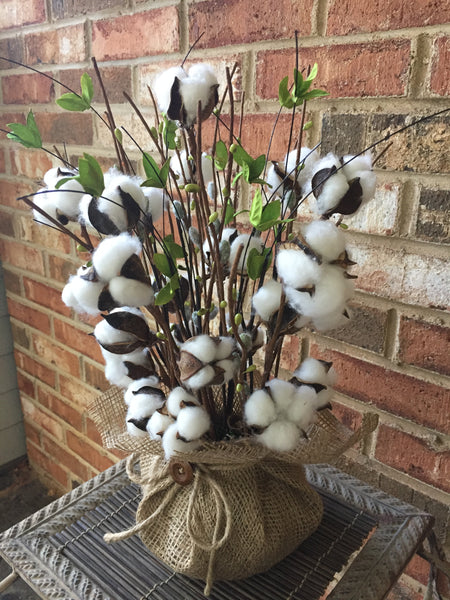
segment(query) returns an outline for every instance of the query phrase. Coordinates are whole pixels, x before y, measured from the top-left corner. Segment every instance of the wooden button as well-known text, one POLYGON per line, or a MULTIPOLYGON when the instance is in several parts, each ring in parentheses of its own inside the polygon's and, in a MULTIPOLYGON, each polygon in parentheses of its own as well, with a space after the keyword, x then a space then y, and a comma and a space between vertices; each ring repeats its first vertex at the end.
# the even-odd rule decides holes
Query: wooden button
POLYGON ((169 464, 169 472, 175 482, 183 486, 189 485, 193 479, 193 469, 190 463, 172 460, 169 464))

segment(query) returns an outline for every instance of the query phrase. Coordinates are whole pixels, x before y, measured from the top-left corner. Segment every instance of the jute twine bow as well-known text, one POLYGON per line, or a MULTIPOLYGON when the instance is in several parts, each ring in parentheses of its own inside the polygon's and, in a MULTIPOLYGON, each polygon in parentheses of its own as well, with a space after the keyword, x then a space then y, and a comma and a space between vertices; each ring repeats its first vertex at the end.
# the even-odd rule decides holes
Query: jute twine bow
MULTIPOLYGON (((214 560, 216 551, 223 546, 230 536, 232 525, 232 513, 229 503, 221 485, 214 479, 214 467, 207 467, 203 465, 196 465, 193 474, 192 488, 186 514, 186 525, 187 531, 193 543, 201 549, 209 553, 209 559, 204 594, 208 596, 211 591, 213 583, 214 560), (194 510, 202 482, 208 484, 214 502, 216 513, 214 532, 211 540, 206 540, 195 533, 195 521, 194 510), (224 522, 224 531, 219 538, 220 527, 224 522)), ((146 501, 157 493, 166 492, 157 509, 150 515, 129 529, 121 532, 104 534, 104 542, 111 543, 124 540, 140 532, 157 518, 180 490, 180 484, 176 482, 168 472, 153 478, 149 481, 136 473, 134 468, 139 459, 138 454, 133 454, 127 459, 126 468, 127 474, 130 480, 140 485, 146 485, 153 484, 152 491, 146 495, 146 501)))

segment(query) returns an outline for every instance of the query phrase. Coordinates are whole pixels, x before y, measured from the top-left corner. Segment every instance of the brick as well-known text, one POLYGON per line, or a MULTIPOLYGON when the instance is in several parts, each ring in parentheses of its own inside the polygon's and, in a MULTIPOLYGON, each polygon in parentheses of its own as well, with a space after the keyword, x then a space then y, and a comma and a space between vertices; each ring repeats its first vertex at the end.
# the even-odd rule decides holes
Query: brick
POLYGON ((11 214, 4 211, 0 211, 0 234, 8 237, 15 238, 14 223, 14 215, 11 214))
POLYGON ((77 269, 80 265, 75 262, 59 256, 53 255, 49 255, 48 259, 49 267, 49 274, 50 278, 61 283, 66 283, 71 275, 75 274, 77 269))
POLYGON ((71 250, 71 240, 68 236, 61 232, 56 231, 55 228, 47 226, 41 223, 37 223, 31 218, 31 214, 18 217, 18 222, 20 234, 20 238, 25 242, 29 242, 37 247, 40 247, 48 251, 55 251, 64 254, 70 254, 71 250))
POLYGON ((388 426, 382 424, 379 429, 375 454, 375 458, 388 465, 428 484, 450 492, 450 451, 436 452, 423 440, 388 426))
POLYGON ((402 317, 400 324, 399 340, 400 344, 399 356, 399 360, 405 363, 440 373, 446 375, 450 375, 450 365, 448 359, 450 355, 450 328, 431 324, 411 318, 402 317))
POLYGON ((24 285, 25 295, 28 300, 47 308, 53 312, 57 312, 66 316, 71 315, 71 310, 62 303, 61 296, 61 292, 45 284, 29 278, 25 276, 23 280, 24 285))
POLYGON ((48 31, 32 33, 24 36, 25 61, 27 65, 46 64, 61 64, 79 62, 85 61, 86 57, 84 24, 70 26, 66 25, 64 28, 54 29, 48 31))
POLYGON ((402 581, 397 581, 394 585, 392 589, 386 599, 387 600, 422 600, 423 596, 422 593, 418 592, 402 581))
POLYGON ((38 446, 40 446, 40 437, 41 433, 39 429, 33 426, 31 423, 25 422, 24 425, 27 442, 28 443, 30 442, 38 446))
POLYGON ((36 114, 36 122, 45 144, 55 143, 61 146, 65 143, 86 146, 91 145, 93 140, 92 121, 92 115, 87 113, 70 113, 64 110, 64 113, 40 113, 36 114))
POLYGON ((5 173, 6 171, 5 155, 5 151, 2 149, 0 149, 0 173, 5 173))
POLYGON ((324 155, 331 151, 340 156, 360 152, 364 150, 364 143, 366 115, 358 114, 335 114, 325 113, 322 120, 321 144, 320 152, 324 155))
POLYGON ((12 318, 17 320, 22 324, 26 324, 45 333, 50 334, 50 320, 49 316, 41 311, 9 298, 8 303, 9 313, 12 318))
POLYGON ((41 275, 44 275, 44 265, 42 253, 38 250, 29 246, 26 246, 18 242, 0 240, 0 254, 4 262, 16 267, 22 269, 41 275))
POLYGON ((63 401, 57 396, 51 392, 46 388, 39 386, 38 389, 38 399, 41 404, 51 412, 76 429, 81 431, 82 425, 82 413, 70 405, 63 401))
POLYGON ((80 462, 77 457, 65 450, 61 445, 46 437, 43 437, 43 449, 51 456, 58 457, 58 462, 71 472, 77 476, 83 481, 87 481, 89 477, 89 471, 86 465, 80 462))
POLYGON ((61 486, 66 490, 68 486, 68 474, 60 465, 55 462, 55 459, 48 456, 38 448, 30 444, 28 447, 28 457, 32 466, 45 471, 46 476, 50 476, 52 478, 61 486))
POLYGON ((17 274, 4 268, 3 269, 3 277, 5 285, 6 290, 13 293, 20 295, 21 291, 21 280, 20 275, 17 274))
POLYGON ((123 0, 51 0, 51 6, 52 14, 55 19, 62 19, 95 12, 95 13, 101 10, 117 6, 123 8, 123 0))
POLYGON ((55 371, 51 369, 16 349, 15 354, 15 360, 18 369, 21 369, 30 375, 50 386, 54 387, 56 383, 56 376, 55 371))
POLYGON ((350 231, 358 231, 367 234, 390 236, 394 235, 398 233, 398 217, 400 205, 400 198, 401 186, 393 183, 378 185, 373 199, 362 206, 354 215, 345 217, 344 220, 350 231))
POLYGON ((436 39, 434 45, 434 52, 431 70, 430 91, 443 96, 448 96, 450 93, 450 75, 449 71, 450 57, 450 37, 446 36, 441 36, 436 39))
POLYGON ((24 349, 29 350, 31 346, 31 332, 27 328, 19 326, 19 325, 13 322, 11 324, 12 335, 16 346, 20 346, 24 349))
POLYGON ((375 294, 379 296, 419 306, 424 306, 445 309, 449 303, 448 286, 446 286, 447 261, 437 258, 411 254, 403 250, 396 250, 386 247, 369 247, 360 242, 356 245, 351 242, 346 245, 350 255, 357 265, 352 268, 352 273, 358 275, 356 282, 357 289, 375 294))
MULTIPOLYGON (((22 38, 18 36, 14 37, 1 39, 0 41, 0 56, 8 58, 14 60, 18 62, 24 62, 23 44, 22 38)), ((15 64, 4 60, 0 62, 2 71, 7 69, 16 68, 15 64)))
MULTIPOLYGON (((311 48, 302 47, 300 57, 300 68, 304 68, 317 62, 319 67, 319 73, 313 85, 330 93, 330 98, 377 96, 405 96, 410 60, 410 40, 387 40, 362 44, 350 44, 330 45, 311 48), (387 64, 391 65, 389 69, 385 69, 387 64)), ((295 59, 295 50, 269 50, 257 53, 256 93, 263 99, 278 98, 278 87, 281 80, 285 75, 289 75, 291 82, 295 59)))
POLYGON ((332 361, 338 375, 338 380, 334 387, 337 391, 361 401, 410 420, 418 424, 446 433, 450 432, 450 424, 448 417, 450 406, 450 390, 421 380, 413 377, 389 370, 383 367, 333 351, 321 350, 314 346, 312 354, 317 357, 332 361))
POLYGON ((440 502, 431 498, 429 494, 421 492, 415 489, 413 491, 413 498, 411 503, 418 508, 433 515, 436 521, 435 523, 434 530, 438 538, 442 543, 447 544, 450 539, 450 532, 448 531, 449 513, 449 503, 445 501, 440 502))
POLYGON ((367 32, 387 30, 394 30, 409 27, 418 27, 422 28, 431 25, 445 23, 450 19, 450 10, 448 5, 437 0, 414 0, 407 4, 402 0, 376 0, 372 1, 362 8, 362 6, 354 3, 350 0, 332 0, 329 7, 327 31, 327 35, 343 35, 356 32, 367 32))
MULTIPOLYGON (((129 66, 117 67, 111 67, 101 66, 100 71, 103 83, 110 103, 124 103, 125 99, 123 95, 123 91, 130 93, 132 86, 131 68, 129 66)), ((103 103, 103 98, 101 90, 93 69, 71 69, 59 71, 58 78, 61 82, 77 92, 80 90, 80 79, 83 73, 87 73, 91 76, 94 86, 94 102, 99 102, 103 103)))
POLYGON ((387 318, 387 313, 383 311, 353 302, 349 305, 351 318, 346 325, 338 329, 331 330, 324 333, 327 336, 377 353, 382 355, 384 348, 384 343, 387 318))
MULTIPOLYGON (((392 144, 377 163, 377 167, 388 170, 407 171, 444 174, 450 172, 450 158, 447 151, 450 141, 450 116, 438 116, 413 126, 399 134, 391 137, 392 144)), ((424 114, 414 115, 410 113, 406 115, 398 114, 375 114, 367 117, 367 134, 366 141, 367 145, 382 139, 388 134, 396 131, 422 117, 424 114)), ((379 145, 377 151, 382 150, 385 145, 379 145)))
POLYGON ((17 146, 10 150, 11 173, 14 175, 25 176, 31 179, 37 179, 42 180, 45 174, 53 165, 51 158, 44 152, 33 149, 26 149, 17 146))
POLYGON ((22 202, 18 202, 17 198, 19 197, 33 192, 33 189, 30 185, 16 182, 8 181, 4 179, 0 181, 0 205, 7 206, 16 210, 27 210, 26 204, 22 202))
POLYGON ((96 444, 100 446, 103 444, 101 435, 97 427, 94 423, 90 418, 86 418, 86 434, 88 438, 96 444))
POLYGON ((61 373, 59 377, 60 389, 60 394, 71 404, 84 410, 86 408, 97 398, 99 394, 97 390, 94 390, 83 385, 80 379, 75 379, 66 377, 61 373))
MULTIPOLYGON (((147 152, 155 152, 155 147, 148 134, 137 116, 132 109, 131 109, 124 114, 120 114, 120 119, 116 118, 116 125, 122 127, 131 133, 136 142, 141 148, 145 148, 147 152)), ((106 161, 106 165, 100 166, 106 166, 106 170, 112 166, 117 162, 116 155, 112 143, 112 138, 110 130, 99 121, 96 121, 96 136, 95 145, 104 148, 110 152, 110 158, 106 161)), ((123 138, 123 146, 126 151, 136 151, 136 146, 129 136, 124 133, 123 138)), ((147 117, 150 124, 154 123, 154 115, 153 111, 147 116, 143 110, 143 114, 147 117)))
POLYGON ((99 61, 121 59, 126 59, 165 53, 176 52, 179 48, 179 34, 178 11, 177 6, 169 6, 131 15, 121 16, 114 19, 94 21, 92 25, 92 53, 99 61))
POLYGON ((101 362, 102 358, 100 347, 96 340, 86 332, 67 322, 54 318, 54 326, 55 338, 63 344, 77 351, 82 355, 101 362))
POLYGON ((450 201, 450 189, 430 189, 422 187, 420 191, 420 195, 419 206, 416 229, 416 237, 423 240, 436 243, 450 243, 450 223, 448 219, 448 208, 450 201))
POLYGON ((35 389, 35 381, 24 375, 23 373, 17 372, 18 385, 21 395, 21 399, 23 403, 23 393, 30 397, 34 397, 35 389))
POLYGON ((285 336, 283 343, 283 347, 281 359, 281 366, 286 369, 290 372, 292 372, 298 367, 300 360, 300 338, 296 335, 291 336, 285 336))
POLYGON ((426 560, 417 555, 415 555, 409 563, 405 569, 405 573, 414 579, 426 586, 428 582, 430 565, 426 560))
POLYGON ((26 423, 28 421, 51 434, 56 439, 62 441, 64 440, 64 431, 63 427, 59 421, 39 408, 37 405, 27 399, 22 398, 22 405, 26 423))
POLYGON ((0 29, 4 29, 37 23, 41 23, 45 21, 46 17, 45 10, 45 0, 24 0, 19 3, 15 0, 3 0, 2 5, 2 18, 0 24, 0 29))
POLYGON ((106 379, 104 373, 104 369, 96 367, 93 365, 85 361, 84 366, 84 377, 87 384, 93 387, 99 391, 105 391, 109 389, 111 385, 106 379))
POLYGON ((222 46, 234 44, 259 42, 263 40, 292 39, 294 30, 297 29, 301 35, 309 35, 311 31, 311 16, 313 2, 309 0, 300 3, 294 0, 280 0, 275 3, 265 0, 208 0, 208 1, 190 4, 189 11, 189 38, 191 45, 202 33, 203 35, 195 48, 204 48, 222 46))
POLYGON ((3 104, 22 104, 45 103, 50 102, 54 96, 54 85, 52 81, 35 73, 27 74, 9 75, 2 78, 3 104))
POLYGON ((361 426, 362 422, 362 416, 359 412, 332 399, 332 411, 335 417, 343 424, 347 427, 352 430, 356 430, 361 426))
POLYGON ((58 371, 63 371, 73 376, 78 377, 80 376, 80 370, 79 357, 75 354, 66 350, 52 340, 41 335, 33 334, 33 347, 36 354, 39 358, 47 363, 56 367, 58 371))
POLYGON ((70 431, 67 431, 67 443, 69 448, 86 461, 86 462, 99 471, 104 471, 115 463, 112 460, 101 454, 97 448, 86 443, 85 438, 76 435, 70 431))

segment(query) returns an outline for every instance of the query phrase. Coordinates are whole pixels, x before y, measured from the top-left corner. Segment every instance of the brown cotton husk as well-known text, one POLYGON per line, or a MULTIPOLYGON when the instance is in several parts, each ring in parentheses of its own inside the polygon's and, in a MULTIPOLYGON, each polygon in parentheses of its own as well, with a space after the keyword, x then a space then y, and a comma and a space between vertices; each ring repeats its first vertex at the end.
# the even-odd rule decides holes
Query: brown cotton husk
POLYGON ((181 382, 185 381, 197 373, 201 369, 204 367, 203 362, 198 359, 193 355, 186 351, 182 350, 180 353, 179 359, 177 362, 180 372, 180 378, 181 382))
POLYGON ((100 432, 105 446, 131 453, 127 468, 130 479, 142 486, 143 496, 136 515, 136 525, 126 531, 106 534, 105 541, 114 543, 137 533, 151 551, 174 571, 206 581, 205 594, 209 593, 215 580, 231 580, 245 578, 268 569, 290 553, 318 527, 322 516, 322 504, 319 496, 305 480, 304 465, 310 463, 331 462, 376 427, 376 415, 365 419, 360 430, 352 432, 342 425, 329 410, 320 411, 317 421, 293 451, 284 453, 272 452, 250 438, 241 438, 235 441, 204 442, 198 449, 187 454, 178 454, 170 462, 165 460, 160 443, 147 437, 132 437, 124 427, 125 404, 121 390, 113 388, 98 398, 89 411, 100 432), (133 468, 138 461, 140 465, 139 475, 133 468))

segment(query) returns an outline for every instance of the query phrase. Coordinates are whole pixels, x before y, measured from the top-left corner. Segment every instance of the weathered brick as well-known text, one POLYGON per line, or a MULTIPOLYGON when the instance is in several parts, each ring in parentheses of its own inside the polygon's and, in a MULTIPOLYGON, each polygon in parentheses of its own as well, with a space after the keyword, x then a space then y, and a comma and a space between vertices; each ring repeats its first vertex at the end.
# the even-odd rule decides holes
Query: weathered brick
POLYGON ((12 334, 14 340, 14 344, 23 348, 24 349, 29 350, 31 346, 31 332, 26 327, 22 327, 15 322, 11 322, 11 326, 12 334))
POLYGON ((10 237, 15 238, 14 223, 14 215, 5 211, 0 211, 0 234, 10 237))
POLYGON ((429 25, 444 23, 450 19, 450 10, 447 4, 436 0, 414 0, 407 4, 402 0, 374 0, 363 6, 348 0, 332 0, 329 7, 327 31, 327 35, 343 35, 355 32, 368 32, 384 30, 394 30, 409 27, 418 27, 422 28, 429 25))
POLYGON ((91 419, 87 417, 86 420, 85 424, 86 434, 89 439, 99 446, 102 446, 102 438, 100 433, 97 427, 91 419))
POLYGON ((380 354, 383 352, 387 317, 387 313, 377 309, 365 306, 356 302, 352 302, 349 307, 350 309, 351 318, 347 324, 343 327, 325 332, 325 335, 345 342, 380 354))
POLYGON ((21 372, 17 372, 17 377, 18 385, 20 392, 22 403, 24 398, 24 394, 30 397, 34 397, 35 389, 35 380, 28 377, 21 372))
POLYGON ((38 406, 29 400, 22 398, 22 404, 25 420, 30 422, 36 426, 43 429, 52 435, 56 439, 62 441, 64 440, 64 429, 59 420, 54 418, 53 415, 46 413, 38 406))
POLYGON ((450 75, 449 71, 450 57, 450 37, 446 36, 441 36, 436 39, 434 45, 434 53, 431 71, 430 90, 434 93, 444 96, 448 96, 450 93, 450 75))
POLYGON ((41 431, 31 423, 29 422, 25 422, 24 425, 27 441, 27 443, 32 443, 38 446, 40 446, 40 441, 41 431))
POLYGON ((423 596, 420 592, 411 588, 406 582, 400 580, 396 582, 387 596, 386 600, 422 600, 423 596))
POLYGON ((93 337, 88 335, 86 332, 67 322, 54 318, 54 326, 55 338, 63 344, 94 360, 101 361, 102 357, 99 345, 93 337))
POLYGON ((37 223, 32 219, 30 214, 18 217, 18 229, 22 240, 33 244, 38 247, 44 248, 49 251, 55 251, 64 254, 69 254, 71 250, 71 242, 70 237, 61 232, 58 232, 53 228, 41 223, 37 223))
POLYGON ((54 387, 56 382, 56 375, 55 370, 51 369, 18 350, 15 350, 15 357, 17 368, 22 370, 50 386, 54 387))
POLYGON ((4 262, 21 269, 36 273, 40 275, 44 275, 44 265, 42 253, 38 249, 16 242, 0 240, 0 254, 4 262))
POLYGON ((61 296, 61 292, 45 284, 25 276, 23 280, 25 294, 26 298, 30 301, 45 307, 55 312, 68 316, 71 314, 71 310, 62 303, 61 296))
MULTIPOLYGON (((111 67, 101 66, 100 71, 103 83, 110 103, 121 103, 125 102, 123 91, 130 93, 132 89, 131 67, 127 66, 123 66, 111 67)), ((96 78, 94 70, 90 69, 75 69, 63 70, 59 72, 58 77, 59 81, 78 93, 80 89, 80 79, 83 73, 87 73, 91 76, 94 87, 94 96, 93 101, 103 103, 103 96, 98 82, 96 78)))
POLYGON ((375 456, 380 461, 417 479, 446 491, 450 491, 450 451, 436 452, 425 441, 396 429, 385 425, 381 425, 378 432, 375 456))
MULTIPOLYGON (((313 87, 324 89, 329 93, 331 98, 375 96, 405 96, 410 60, 410 40, 387 40, 362 44, 350 44, 330 45, 311 48, 302 47, 300 57, 301 62, 300 67, 304 68, 317 62, 319 66, 319 73, 313 87), (391 65, 389 69, 385 69, 387 64, 391 65)), ((257 53, 257 73, 256 92, 262 99, 278 98, 278 87, 281 80, 285 75, 289 75, 291 82, 296 60, 294 50, 271 50, 257 53)))
POLYGON ((422 187, 420 191, 420 198, 416 229, 416 237, 423 240, 436 243, 450 243, 450 222, 448 218, 448 208, 450 204, 450 189, 430 189, 422 187))
POLYGON ((7 206, 16 210, 26 210, 26 206, 23 202, 18 202, 16 198, 33 192, 33 189, 30 185, 16 182, 9 181, 2 179, 0 183, 0 205, 7 206))
POLYGON ((320 350, 315 345, 312 354, 317 357, 332 361, 338 375, 338 379, 334 389, 339 392, 425 426, 446 433, 450 432, 450 424, 448 417, 450 406, 450 390, 386 368, 330 350, 320 350))
POLYGON ((350 255, 357 265, 352 268, 352 273, 358 275, 356 282, 356 288, 380 296, 419 306, 425 306, 444 309, 449 305, 449 295, 446 283, 446 275, 448 268, 447 260, 437 258, 411 254, 403 250, 398 250, 377 246, 376 248, 364 246, 362 242, 356 244, 352 243, 347 244, 350 255))
POLYGON ((321 144, 320 151, 324 155, 331 151, 340 156, 360 152, 364 149, 364 143, 366 115, 360 114, 333 114, 328 112, 324 114, 322 121, 321 144))
POLYGON ((347 427, 353 430, 358 429, 361 425, 362 421, 362 417, 361 413, 346 406, 340 403, 334 399, 332 399, 332 411, 335 417, 343 424, 347 427))
POLYGON ((57 396, 42 386, 38 386, 38 399, 40 403, 52 413, 59 417, 74 428, 81 431, 83 418, 81 412, 63 401, 57 396))
POLYGON ((84 366, 84 377, 87 384, 95 388, 100 391, 105 391, 110 388, 111 384, 106 380, 104 373, 104 369, 95 366, 85 361, 84 366))
MULTIPOLYGON (((377 168, 383 168, 389 170, 440 173, 450 173, 450 158, 447 149, 450 143, 450 117, 441 115, 415 125, 399 134, 394 136, 388 141, 393 143, 377 163, 377 168)), ((367 145, 382 139, 386 136, 419 119, 424 115, 413 115, 409 114, 405 115, 399 114, 375 114, 367 118, 367 134, 366 141, 367 145)), ((380 145, 377 150, 382 150, 385 145, 380 145)))
POLYGON ((400 322, 399 343, 400 341, 399 359, 403 362, 423 368, 441 373, 445 375, 450 375, 450 365, 448 359, 450 355, 450 328, 431 324, 416 319, 403 317, 400 322))
POLYGON ((45 472, 46 477, 50 476, 53 479, 65 490, 67 490, 68 484, 68 474, 56 461, 55 457, 48 457, 43 451, 31 444, 28 444, 28 457, 32 466, 45 472))
POLYGON ((57 19, 64 19, 64 18, 77 16, 81 14, 95 13, 101 10, 117 6, 122 8, 124 5, 123 0, 51 0, 51 8, 53 17, 57 19))
POLYGON ((112 460, 101 454, 98 449, 86 442, 86 438, 76 435, 72 431, 67 431, 67 443, 70 449, 80 456, 82 458, 89 464, 99 471, 103 471, 105 470, 114 464, 112 460))
MULTIPOLYGON (((140 120, 131 108, 127 113, 121 114, 116 120, 116 126, 122 127, 131 133, 136 142, 140 147, 145 149, 150 152, 154 151, 155 147, 149 135, 143 126, 140 120)), ((110 130, 102 122, 96 121, 96 134, 95 145, 101 147, 110 152, 110 158, 106 160, 106 170, 116 163, 117 161, 113 145, 112 144, 112 138, 110 130)), ((126 151, 132 150, 136 151, 136 145, 129 136, 123 133, 123 146, 126 151)), ((152 110, 149 116, 143 110, 143 114, 148 117, 148 122, 153 125, 154 119, 154 115, 152 110)))
POLYGON ((294 30, 298 30, 301 35, 307 35, 311 33, 311 16, 313 2, 309 0, 300 3, 293 0, 280 0, 276 3, 262 0, 209 0, 208 1, 190 4, 189 11, 189 37, 191 45, 203 33, 196 47, 201 48, 214 47, 234 44, 258 42, 263 40, 294 38, 294 30))
POLYGON ((23 324, 26 324, 45 333, 50 334, 50 320, 49 316, 41 311, 19 302, 10 298, 8 302, 9 313, 12 318, 23 324))
POLYGON ((64 447, 45 436, 43 439, 43 449, 51 456, 58 457, 58 462, 81 479, 82 481, 86 481, 89 477, 89 472, 88 467, 79 461, 77 457, 67 451, 64 447))
POLYGON ((43 103, 50 102, 54 96, 54 85, 52 81, 35 73, 28 74, 9 75, 2 78, 3 104, 22 104, 43 103))
POLYGON ((63 113, 40 113, 36 114, 36 122, 41 134, 43 141, 47 146, 50 142, 55 143, 61 146, 65 143, 86 146, 91 145, 93 140, 92 121, 92 115, 87 113, 70 113, 66 111, 63 113))
POLYGON ((18 274, 11 271, 7 269, 3 268, 3 277, 5 285, 5 289, 20 296, 21 292, 21 278, 18 274))
POLYGON ((53 255, 49 255, 48 259, 49 267, 49 274, 50 278, 61 283, 66 283, 71 275, 75 274, 77 269, 80 265, 75 262, 59 256, 53 255))
POLYGON ((19 3, 15 0, 3 0, 2 5, 2 18, 0 24, 0 29, 4 29, 37 23, 41 23, 45 21, 46 17, 45 10, 45 0, 24 0, 19 3))
MULTIPOLYGON (((7 38, 0 40, 0 56, 14 60, 18 62, 23 62, 24 56, 23 49, 23 45, 22 38, 18 36, 15 37, 7 38)), ((15 64, 1 59, 0 64, 2 70, 8 70, 6 69, 16 68, 15 64)))
POLYGON ((5 173, 6 171, 5 152, 5 150, 4 149, 0 149, 0 173, 5 173))
POLYGON ((67 25, 63 28, 50 30, 43 32, 30 33, 24 37, 25 61, 27 65, 46 64, 59 64, 81 62, 86 59, 85 39, 84 24, 69 26, 67 25))
POLYGON ((105 60, 124 59, 173 52, 179 50, 179 34, 178 11, 177 6, 169 6, 131 15, 117 17, 113 19, 94 21, 92 25, 92 54, 100 61, 105 60))
POLYGON ((53 164, 51 159, 47 153, 39 151, 35 149, 26 149, 18 146, 10 150, 11 173, 14 175, 25 176, 31 179, 35 179, 42 180, 46 172, 52 168, 53 164))
POLYGON ((53 340, 37 334, 33 334, 33 347, 36 354, 41 360, 55 367, 60 371, 66 372, 75 377, 79 377, 80 371, 79 357, 75 354, 63 348, 53 340))
POLYGON ((94 390, 83 385, 80 379, 75 379, 66 377, 61 373, 59 377, 60 389, 60 393, 68 402, 81 409, 85 409, 97 398, 99 394, 97 390, 94 390))

